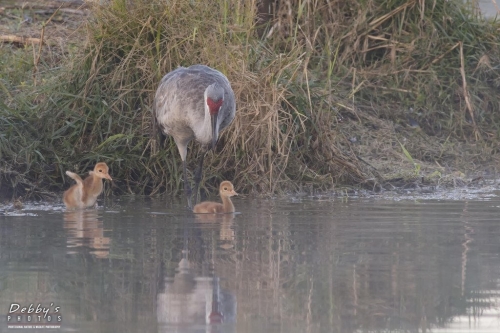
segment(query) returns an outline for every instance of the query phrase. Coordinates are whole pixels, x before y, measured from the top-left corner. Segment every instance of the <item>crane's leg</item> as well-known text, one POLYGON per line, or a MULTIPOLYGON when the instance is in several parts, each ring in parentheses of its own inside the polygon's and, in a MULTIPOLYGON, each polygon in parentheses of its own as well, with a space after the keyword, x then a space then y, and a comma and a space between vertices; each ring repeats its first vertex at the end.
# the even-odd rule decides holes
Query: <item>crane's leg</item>
POLYGON ((188 206, 192 211, 193 207, 191 200, 192 194, 187 175, 187 168, 185 160, 183 160, 183 174, 184 186, 185 194, 188 202, 188 206))
POLYGON ((183 169, 183 173, 184 189, 185 193, 188 203, 188 207, 191 211, 193 207, 191 200, 192 194, 191 189, 188 178, 187 173, 186 157, 187 155, 187 145, 190 141, 184 141, 174 136, 174 139, 179 151, 181 157, 183 169))
POLYGON ((194 195, 195 200, 195 204, 197 203, 198 195, 199 184, 200 184, 202 176, 202 170, 203 166, 204 158, 207 152, 206 150, 202 155, 200 159, 198 167, 195 172, 194 178, 195 182, 194 195))

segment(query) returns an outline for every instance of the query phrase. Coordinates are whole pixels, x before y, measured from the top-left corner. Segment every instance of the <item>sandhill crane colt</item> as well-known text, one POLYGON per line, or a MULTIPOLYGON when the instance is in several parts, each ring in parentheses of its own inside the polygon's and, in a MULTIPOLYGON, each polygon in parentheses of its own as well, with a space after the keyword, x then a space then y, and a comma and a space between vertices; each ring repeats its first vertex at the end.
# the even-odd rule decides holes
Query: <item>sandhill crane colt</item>
POLYGON ((203 213, 208 214, 212 213, 216 214, 235 213, 235 208, 230 198, 231 197, 239 194, 235 192, 233 184, 229 181, 223 181, 219 187, 219 193, 222 200, 222 204, 220 203, 208 201, 202 202, 194 206, 193 211, 195 213, 203 213))
POLYGON ((89 172, 89 175, 83 181, 80 176, 70 171, 66 171, 66 174, 76 181, 77 184, 71 186, 68 190, 64 192, 63 201, 68 209, 81 209, 93 206, 95 205, 98 196, 102 193, 103 187, 102 180, 104 179, 113 180, 109 174, 109 169, 105 162, 100 162, 95 165, 94 170, 89 172))
POLYGON ((203 152, 194 176, 195 184, 195 204, 199 185, 202 175, 203 162, 205 155, 210 149, 214 149, 218 140, 219 133, 233 121, 236 109, 234 93, 227 78, 219 71, 203 65, 194 65, 187 68, 181 67, 174 70, 164 76, 161 81, 155 95, 153 119, 164 134, 172 136, 178 148, 183 164, 184 190, 187 197, 189 209, 192 209, 191 199, 192 193, 187 178, 187 169, 186 164, 187 146, 193 138, 202 145, 203 152))

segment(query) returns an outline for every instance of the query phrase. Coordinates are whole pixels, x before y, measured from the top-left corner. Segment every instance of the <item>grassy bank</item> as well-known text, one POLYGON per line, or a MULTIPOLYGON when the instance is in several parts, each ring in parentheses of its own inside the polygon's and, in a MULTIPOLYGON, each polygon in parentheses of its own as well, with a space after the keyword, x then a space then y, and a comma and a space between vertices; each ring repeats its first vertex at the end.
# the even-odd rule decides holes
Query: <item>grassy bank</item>
MULTIPOLYGON (((256 3, 236 1, 201 2, 181 1, 112 0, 105 5, 87 4, 90 14, 60 42, 48 35, 44 47, 1 45, 0 116, 1 190, 7 197, 40 196, 69 186, 63 171, 70 170, 83 174, 98 161, 105 161, 110 167, 116 193, 173 193, 182 189, 179 157, 175 145, 167 139, 164 146, 152 136, 151 117, 152 100, 159 81, 164 74, 180 65, 207 64, 225 73, 231 82, 237 99, 237 117, 221 138, 216 153, 206 156, 205 187, 211 189, 223 179, 232 179, 240 192, 265 194, 297 189, 302 186, 324 190, 333 188, 336 184, 377 187, 389 178, 424 176, 438 181, 452 172, 472 170, 475 164, 492 164, 496 156, 500 80, 497 73, 500 53, 497 25, 482 21, 457 1, 437 1, 433 4, 417 1, 314 1, 292 1, 273 9, 269 16, 256 3)), ((39 31, 56 25, 49 16, 39 20, 39 31)), ((187 156, 193 170, 199 151, 195 144, 187 156)), ((24 17, 13 9, 8 15, 24 17)))

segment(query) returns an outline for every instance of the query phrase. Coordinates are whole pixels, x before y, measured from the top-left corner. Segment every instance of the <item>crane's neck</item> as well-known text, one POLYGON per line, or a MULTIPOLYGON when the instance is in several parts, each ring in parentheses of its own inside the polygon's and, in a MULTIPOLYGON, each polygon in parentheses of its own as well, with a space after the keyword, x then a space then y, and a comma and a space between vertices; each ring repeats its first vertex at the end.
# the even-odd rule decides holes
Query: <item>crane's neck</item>
POLYGON ((223 98, 215 101, 207 95, 208 87, 204 93, 204 105, 205 109, 204 126, 204 136, 209 144, 213 147, 217 141, 218 137, 219 129, 219 111, 221 107, 223 102, 223 98))

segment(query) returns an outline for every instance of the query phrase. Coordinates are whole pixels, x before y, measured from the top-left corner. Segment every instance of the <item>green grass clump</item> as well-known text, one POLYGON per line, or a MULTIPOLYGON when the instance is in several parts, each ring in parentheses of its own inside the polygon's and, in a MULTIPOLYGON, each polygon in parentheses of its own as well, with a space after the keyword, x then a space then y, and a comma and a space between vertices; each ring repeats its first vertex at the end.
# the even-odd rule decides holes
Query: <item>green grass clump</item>
MULTIPOLYGON (((221 179, 231 179, 242 192, 272 193, 295 189, 305 182, 326 190, 338 183, 360 184, 373 176, 372 171, 356 157, 346 122, 370 123, 374 116, 404 124, 410 108, 426 134, 472 138, 498 139, 498 131, 491 134, 499 119, 494 110, 499 108, 498 79, 494 69, 500 56, 496 25, 483 21, 456 1, 438 1, 431 4, 419 1, 283 1, 266 16, 266 2, 216 1, 111 0, 101 5, 94 3, 78 49, 57 73, 25 95, 8 96, 14 88, 1 79, 0 89, 8 101, 2 109, 1 138, 2 168, 9 172, 15 169, 26 182, 36 187, 57 191, 68 185, 61 182, 67 169, 84 174, 98 161, 109 163, 117 192, 154 194, 164 192, 173 193, 182 188, 179 156, 174 143, 168 138, 163 147, 153 135, 151 112, 154 93, 163 75, 177 67, 201 63, 216 68, 228 76, 236 95, 237 113, 235 121, 223 134, 216 152, 206 156, 205 184, 215 188, 221 179)), ((187 157, 193 171, 200 153, 196 144, 187 157)), ((408 154, 417 159, 424 155, 408 146, 408 154)), ((15 178, 3 176, 15 185, 15 178)), ((18 185, 14 190, 25 193, 18 185)))

